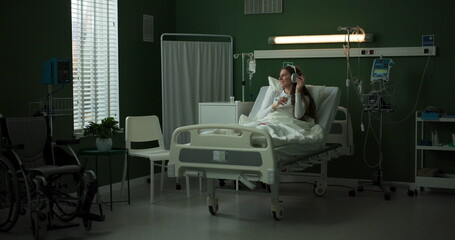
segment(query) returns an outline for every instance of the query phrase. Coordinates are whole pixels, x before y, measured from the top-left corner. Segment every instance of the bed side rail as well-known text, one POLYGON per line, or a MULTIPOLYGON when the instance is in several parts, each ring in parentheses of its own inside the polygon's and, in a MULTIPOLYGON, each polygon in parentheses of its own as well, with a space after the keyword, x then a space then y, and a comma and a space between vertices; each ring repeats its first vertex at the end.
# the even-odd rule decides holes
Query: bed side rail
POLYGON ((347 109, 339 105, 337 111, 343 114, 343 119, 335 119, 332 124, 327 140, 327 143, 334 143, 341 144, 341 147, 339 149, 341 155, 347 155, 351 156, 354 154, 353 133, 351 120, 348 113, 347 109))
POLYGON ((171 140, 170 159, 169 163, 170 169, 168 174, 171 176, 182 176, 189 171, 201 171, 207 178, 211 175, 222 175, 241 176, 245 174, 256 174, 261 181, 273 184, 276 180, 276 164, 274 159, 272 139, 268 133, 264 130, 232 124, 201 124, 181 127, 176 129, 173 134, 171 140), (261 145, 257 145, 253 142, 255 138, 261 138, 261 145))
POLYGON ((201 147, 214 148, 229 148, 240 149, 263 148, 268 148, 273 149, 271 136, 264 130, 255 128, 232 124, 201 124, 197 125, 191 125, 178 128, 173 133, 170 145, 179 146, 201 147), (252 139, 256 137, 261 137, 265 139, 265 146, 254 146, 252 139))

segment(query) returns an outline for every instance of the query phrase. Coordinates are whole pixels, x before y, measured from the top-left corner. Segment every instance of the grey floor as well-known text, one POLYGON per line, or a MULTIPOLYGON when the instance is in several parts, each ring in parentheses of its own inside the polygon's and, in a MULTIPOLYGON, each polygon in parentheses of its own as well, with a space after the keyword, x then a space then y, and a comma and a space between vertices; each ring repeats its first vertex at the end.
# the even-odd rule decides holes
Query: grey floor
MULTIPOLYGON (((371 192, 358 193, 355 197, 349 197, 345 188, 329 187, 324 197, 315 197, 312 193, 312 188, 309 184, 287 183, 282 185, 281 194, 285 209, 283 221, 276 221, 271 217, 269 193, 260 188, 254 191, 243 189, 239 192, 229 189, 217 190, 220 207, 218 216, 210 215, 206 203, 206 194, 198 192, 196 181, 193 185, 192 196, 187 200, 185 190, 176 191, 172 181, 167 181, 165 191, 161 193, 157 191, 157 200, 155 204, 149 204, 148 183, 140 184, 131 188, 132 196, 132 204, 116 203, 112 212, 105 206, 106 222, 94 223, 91 231, 85 231, 82 226, 52 231, 43 231, 43 239, 194 239, 202 240, 207 239, 334 239, 455 239, 455 193, 451 192, 433 191, 421 193, 416 197, 408 197, 405 189, 399 189, 390 201, 385 201, 382 194, 371 192)), ((22 216, 17 226, 8 234, 0 233, 0 239, 33 239, 27 216, 22 216)), ((103 199, 108 199, 108 195, 104 194, 103 199)))

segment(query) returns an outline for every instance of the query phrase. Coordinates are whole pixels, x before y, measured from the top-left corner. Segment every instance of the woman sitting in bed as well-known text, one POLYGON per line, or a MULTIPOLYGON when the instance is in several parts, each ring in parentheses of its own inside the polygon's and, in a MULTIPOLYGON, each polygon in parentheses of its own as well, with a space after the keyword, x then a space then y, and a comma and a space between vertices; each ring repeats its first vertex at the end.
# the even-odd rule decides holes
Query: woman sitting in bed
POLYGON ((305 86, 305 79, 299 67, 287 66, 280 70, 279 83, 283 90, 269 92, 265 97, 260 110, 254 120, 242 115, 239 120, 240 125, 256 127, 266 130, 272 137, 275 146, 291 143, 315 143, 322 139, 323 135, 322 128, 317 124, 316 108, 312 97, 305 86), (292 82, 292 76, 296 71, 298 76, 295 83, 292 82))
POLYGON ((264 118, 269 114, 273 114, 275 111, 293 116, 297 119, 305 121, 309 121, 313 120, 317 122, 316 109, 313 99, 305 86, 305 79, 299 67, 287 66, 282 68, 280 72, 279 83, 282 88, 282 91, 274 91, 272 95, 268 96, 261 105, 261 109, 256 118, 264 118), (296 71, 298 75, 296 83, 292 83, 291 77, 296 71))

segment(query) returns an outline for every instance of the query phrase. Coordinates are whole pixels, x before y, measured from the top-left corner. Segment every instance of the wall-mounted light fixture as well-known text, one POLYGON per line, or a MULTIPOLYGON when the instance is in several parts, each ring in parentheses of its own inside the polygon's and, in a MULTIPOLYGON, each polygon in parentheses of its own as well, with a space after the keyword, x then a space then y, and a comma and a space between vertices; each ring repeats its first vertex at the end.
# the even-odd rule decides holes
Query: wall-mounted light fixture
POLYGON ((361 28, 357 27, 349 28, 351 27, 338 27, 338 31, 346 30, 348 32, 345 34, 317 35, 312 35, 290 36, 275 36, 268 39, 269 44, 296 44, 317 43, 329 43, 352 42, 372 42, 375 37, 371 34, 366 34, 361 28))

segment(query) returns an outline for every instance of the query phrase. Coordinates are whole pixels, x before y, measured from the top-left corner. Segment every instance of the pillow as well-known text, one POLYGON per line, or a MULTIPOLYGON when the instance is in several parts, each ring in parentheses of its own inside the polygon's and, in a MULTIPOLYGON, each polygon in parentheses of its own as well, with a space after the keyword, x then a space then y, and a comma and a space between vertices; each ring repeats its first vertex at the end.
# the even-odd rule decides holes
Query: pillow
POLYGON ((269 76, 268 79, 270 88, 268 89, 273 89, 270 91, 273 91, 282 90, 279 84, 279 80, 273 77, 269 76))
MULTIPOLYGON (((316 107, 317 110, 318 108, 318 107, 323 98, 323 94, 325 87, 325 86, 310 85, 306 85, 306 87, 310 93, 315 103, 316 107)), ((268 77, 269 85, 270 86, 267 90, 266 95, 273 91, 278 91, 282 90, 282 89, 279 84, 279 80, 270 76, 268 77)))

